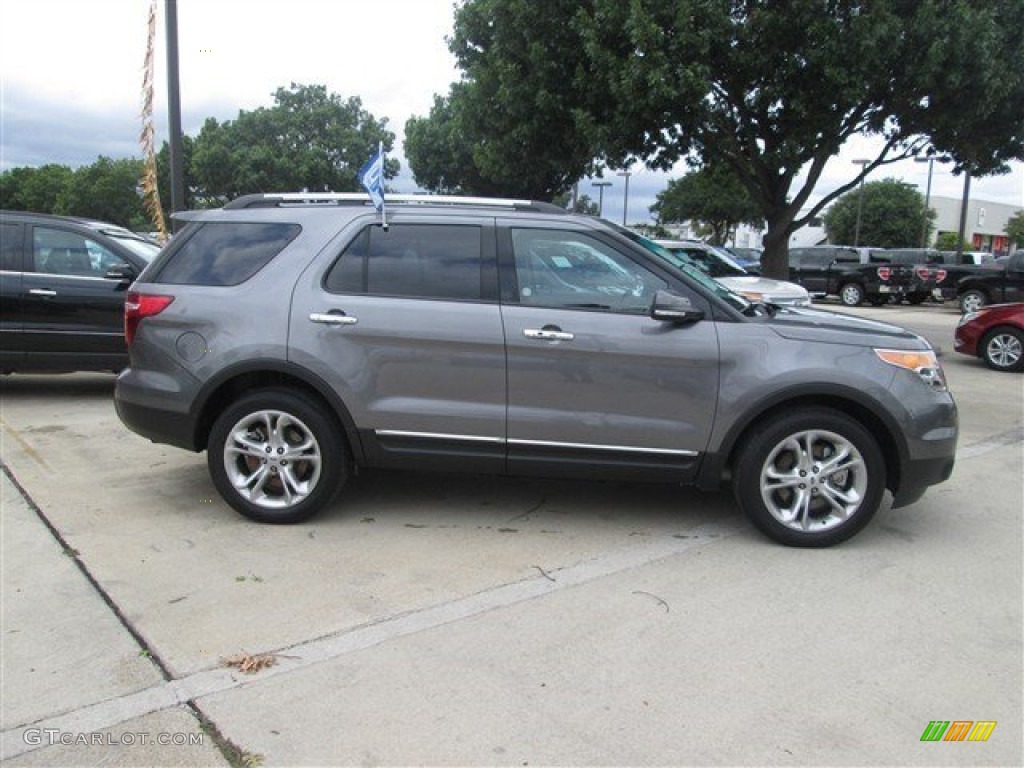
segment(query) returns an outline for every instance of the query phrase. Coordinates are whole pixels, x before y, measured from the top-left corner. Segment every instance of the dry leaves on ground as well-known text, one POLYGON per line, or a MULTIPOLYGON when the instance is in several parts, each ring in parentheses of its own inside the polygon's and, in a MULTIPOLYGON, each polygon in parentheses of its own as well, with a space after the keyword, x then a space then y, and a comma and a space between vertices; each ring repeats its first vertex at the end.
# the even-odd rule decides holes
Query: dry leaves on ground
POLYGON ((229 657, 222 657, 221 661, 226 666, 232 666, 237 668, 241 672, 249 674, 253 674, 265 668, 275 665, 277 661, 275 654, 264 654, 254 655, 244 650, 229 657))

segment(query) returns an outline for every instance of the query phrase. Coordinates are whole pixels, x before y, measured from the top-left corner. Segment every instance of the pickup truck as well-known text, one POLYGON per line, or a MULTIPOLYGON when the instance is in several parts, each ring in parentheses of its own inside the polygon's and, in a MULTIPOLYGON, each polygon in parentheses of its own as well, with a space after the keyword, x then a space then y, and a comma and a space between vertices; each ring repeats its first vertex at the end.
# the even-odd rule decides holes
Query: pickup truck
POLYGON ((855 306, 866 300, 878 307, 895 298, 900 299, 913 296, 915 301, 922 291, 927 291, 921 301, 930 294, 930 287, 922 288, 914 266, 893 264, 884 249, 829 245, 791 248, 789 252, 789 264, 790 280, 801 285, 813 294, 838 296, 845 306, 855 306))
POLYGON ((978 267, 966 267, 969 271, 958 278, 955 284, 955 296, 963 312, 972 312, 985 305, 999 303, 1019 302, 1024 301, 1024 250, 1017 250, 1011 255, 997 259, 991 264, 978 267))

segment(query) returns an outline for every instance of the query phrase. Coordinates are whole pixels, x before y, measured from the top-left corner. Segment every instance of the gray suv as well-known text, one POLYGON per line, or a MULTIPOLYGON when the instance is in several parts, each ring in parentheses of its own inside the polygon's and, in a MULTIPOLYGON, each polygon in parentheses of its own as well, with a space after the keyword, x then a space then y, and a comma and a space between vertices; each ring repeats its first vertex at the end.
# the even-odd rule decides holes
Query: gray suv
POLYGON ((762 531, 786 545, 826 546, 849 538, 869 521, 890 489, 894 508, 911 503, 952 472, 957 432, 956 408, 935 355, 926 340, 898 327, 810 309, 757 304, 736 295, 695 268, 668 264, 600 220, 570 214, 549 204, 525 201, 415 196, 388 198, 387 227, 362 194, 281 194, 244 196, 221 209, 183 214, 189 223, 133 284, 125 302, 130 365, 117 379, 116 408, 126 426, 155 441, 207 453, 212 480, 228 504, 254 520, 277 523, 302 521, 331 503, 357 466, 690 483, 709 490, 730 484, 740 507, 762 531))

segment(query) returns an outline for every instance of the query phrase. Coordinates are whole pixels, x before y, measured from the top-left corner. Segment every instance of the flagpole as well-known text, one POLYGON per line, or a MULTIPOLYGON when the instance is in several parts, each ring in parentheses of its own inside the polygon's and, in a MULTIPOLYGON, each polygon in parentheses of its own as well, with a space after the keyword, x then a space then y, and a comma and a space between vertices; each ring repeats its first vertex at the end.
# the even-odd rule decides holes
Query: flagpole
MULTIPOLYGON (((381 159, 381 189, 383 193, 384 168, 386 159, 383 148, 383 142, 380 140, 378 152, 381 159)), ((382 229, 387 230, 386 207, 385 201, 382 194, 381 215, 382 213, 382 229)))

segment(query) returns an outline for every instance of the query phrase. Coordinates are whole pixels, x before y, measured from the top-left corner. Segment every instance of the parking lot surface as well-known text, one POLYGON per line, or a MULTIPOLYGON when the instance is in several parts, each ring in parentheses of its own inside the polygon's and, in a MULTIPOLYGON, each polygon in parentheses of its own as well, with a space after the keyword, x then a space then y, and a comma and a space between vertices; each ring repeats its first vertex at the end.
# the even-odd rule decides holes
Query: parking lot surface
POLYGON ((730 496, 668 486, 364 472, 328 512, 305 524, 278 528, 246 522, 219 500, 207 475, 205 458, 149 443, 120 426, 111 402, 112 375, 12 376, 3 379, 2 757, 8 765, 893 765, 1021 765, 1022 756, 1022 541, 1024 406, 1020 376, 996 373, 952 351, 953 308, 888 306, 844 311, 907 325, 937 345, 960 409, 961 435, 954 477, 908 508, 882 510, 867 530, 829 550, 792 550, 770 543, 736 512, 730 496), (921 734, 935 721, 995 721, 987 742, 923 742, 921 734), (223 662, 242 652, 274 662, 250 674, 223 662))

